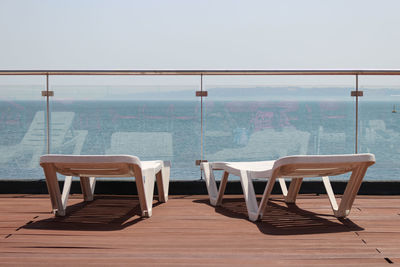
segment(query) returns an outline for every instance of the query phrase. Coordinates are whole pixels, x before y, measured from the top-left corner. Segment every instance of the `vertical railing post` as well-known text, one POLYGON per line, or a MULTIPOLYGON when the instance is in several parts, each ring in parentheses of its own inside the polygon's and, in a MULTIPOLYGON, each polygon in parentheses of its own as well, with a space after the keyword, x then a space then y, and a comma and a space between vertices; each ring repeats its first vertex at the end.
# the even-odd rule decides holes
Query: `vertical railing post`
MULTIPOLYGON (((200 162, 204 161, 203 160, 203 95, 201 95, 201 153, 200 162)), ((201 74, 200 77, 200 88, 201 94, 203 91, 203 74, 201 74)), ((200 179, 203 180, 202 172, 201 170, 201 175, 200 179)))
POLYGON ((355 77, 356 79, 355 91, 351 91, 351 95, 352 97, 356 97, 355 112, 355 154, 359 153, 358 152, 358 130, 359 126, 358 120, 359 122, 358 109, 359 109, 358 107, 359 97, 362 97, 363 95, 363 91, 360 91, 359 88, 358 78, 358 74, 357 73, 355 77))
MULTIPOLYGON (((196 160, 196 165, 199 166, 200 166, 203 161, 207 161, 205 160, 204 159, 204 132, 203 134, 204 129, 204 125, 203 116, 204 118, 203 109, 203 97, 207 97, 208 96, 208 92, 203 90, 203 75, 201 72, 200 77, 200 90, 198 91, 196 91, 196 97, 201 97, 200 104, 201 104, 200 109, 200 147, 200 159, 198 160, 196 160)), ((200 171, 200 180, 203 180, 203 174, 201 170, 200 171)))
POLYGON ((355 154, 359 153, 358 152, 358 103, 359 97, 358 80, 358 74, 356 74, 356 115, 355 135, 355 154))
POLYGON ((46 128, 47 146, 47 154, 50 154, 50 118, 49 101, 49 76, 50 75, 46 74, 46 128))

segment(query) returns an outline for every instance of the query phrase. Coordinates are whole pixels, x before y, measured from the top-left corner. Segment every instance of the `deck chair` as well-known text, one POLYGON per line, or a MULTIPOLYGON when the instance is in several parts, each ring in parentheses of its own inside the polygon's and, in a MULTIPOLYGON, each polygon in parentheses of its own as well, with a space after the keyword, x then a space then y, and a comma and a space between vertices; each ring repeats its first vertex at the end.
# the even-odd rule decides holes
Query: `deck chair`
POLYGON ((135 177, 141 210, 142 217, 151 217, 154 187, 155 179, 157 182, 158 193, 160 202, 166 202, 168 199, 168 193, 170 169, 170 162, 158 160, 156 161, 141 161, 138 157, 126 155, 91 155, 87 156, 73 155, 45 155, 40 157, 40 164, 44 171, 47 186, 53 211, 56 216, 65 216, 67 203, 72 181, 72 176, 80 177, 80 182, 83 196, 85 201, 92 201, 95 187, 95 181, 96 177, 135 177), (61 195, 57 177, 57 172, 66 176, 63 189, 62 195, 61 195))
POLYGON ((205 162, 201 164, 202 171, 204 171, 206 184, 211 204, 215 206, 221 205, 229 174, 239 176, 241 183, 250 221, 255 221, 261 218, 267 207, 267 204, 276 179, 278 179, 286 203, 295 203, 303 178, 308 177, 321 177, 327 193, 334 215, 339 218, 348 216, 356 196, 368 167, 375 163, 375 156, 372 154, 351 154, 347 155, 311 155, 291 156, 283 157, 275 161, 249 162, 205 162), (339 207, 336 201, 328 176, 344 174, 351 171, 351 175, 342 198, 339 207), (258 205, 256 198, 252 180, 257 178, 268 178, 268 181, 261 201, 258 205), (213 171, 216 170, 224 170, 220 185, 218 191, 213 171), (286 188, 285 178, 291 179, 289 190, 286 188))

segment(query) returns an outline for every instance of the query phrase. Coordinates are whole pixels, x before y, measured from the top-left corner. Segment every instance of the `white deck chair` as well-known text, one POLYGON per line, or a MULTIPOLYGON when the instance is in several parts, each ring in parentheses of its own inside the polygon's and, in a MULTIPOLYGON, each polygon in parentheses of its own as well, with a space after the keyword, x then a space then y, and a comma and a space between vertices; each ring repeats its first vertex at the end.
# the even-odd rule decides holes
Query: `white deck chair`
POLYGON ((170 169, 170 163, 167 161, 140 161, 140 159, 134 156, 124 155, 91 155, 87 156, 73 155, 45 155, 40 157, 40 164, 44 170, 48 190, 50 197, 53 212, 58 216, 65 216, 67 203, 73 176, 80 177, 81 188, 85 201, 92 201, 95 187, 95 177, 135 177, 137 189, 142 215, 149 218, 152 214, 152 205, 155 179, 157 182, 158 193, 160 202, 168 201, 168 193, 170 169), (57 172, 66 176, 63 191, 61 195, 57 177, 57 172))
POLYGON ((205 175, 206 184, 211 204, 215 206, 221 205, 229 174, 239 176, 241 183, 250 221, 255 221, 261 218, 267 206, 273 186, 278 178, 286 203, 295 203, 303 178, 308 177, 322 177, 323 182, 328 195, 331 206, 336 217, 346 217, 350 212, 353 203, 368 167, 375 163, 375 156, 372 154, 351 154, 347 155, 315 155, 290 156, 281 158, 275 161, 251 162, 222 162, 202 163, 201 167, 205 175), (328 176, 338 175, 347 173, 351 171, 351 175, 342 198, 339 207, 336 201, 328 176), (258 206, 252 180, 254 178, 269 178, 260 204, 258 206), (219 191, 218 191, 213 171, 216 170, 223 170, 219 191), (292 180, 288 191, 287 189, 284 178, 289 178, 292 180))

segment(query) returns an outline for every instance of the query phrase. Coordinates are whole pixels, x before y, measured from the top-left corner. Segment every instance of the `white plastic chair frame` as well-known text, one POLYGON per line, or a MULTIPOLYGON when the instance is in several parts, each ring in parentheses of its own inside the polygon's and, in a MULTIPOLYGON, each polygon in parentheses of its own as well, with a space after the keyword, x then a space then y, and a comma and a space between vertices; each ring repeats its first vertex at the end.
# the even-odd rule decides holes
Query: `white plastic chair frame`
POLYGON ((322 177, 323 183, 327 193, 334 215, 339 218, 348 216, 352 206, 368 167, 375 163, 375 155, 367 154, 331 155, 315 155, 290 156, 281 158, 275 161, 251 162, 207 162, 200 164, 205 175, 205 179, 211 205, 216 206, 221 205, 229 174, 239 176, 241 183, 250 221, 256 221, 262 217, 265 211, 274 185, 277 178, 278 180, 286 203, 295 203, 298 194, 304 177, 322 177), (339 205, 338 205, 328 176, 338 175, 347 173, 351 171, 351 175, 339 205), (255 178, 267 178, 268 180, 263 196, 258 206, 252 180, 255 178), (218 191, 213 171, 216 170, 224 170, 218 191), (288 190, 285 182, 285 178, 292 179, 288 190))
POLYGON ((102 156, 98 155, 92 156, 66 155, 45 155, 40 158, 40 165, 43 167, 53 212, 57 216, 65 216, 67 204, 73 176, 80 177, 80 182, 83 196, 85 201, 92 201, 95 188, 96 177, 135 177, 141 210, 142 217, 151 217, 152 213, 152 207, 155 179, 157 183, 158 194, 160 202, 167 202, 168 196, 170 169, 170 161, 140 161, 136 156, 122 155, 102 156), (62 193, 61 195, 57 177, 57 172, 66 176, 62 193))

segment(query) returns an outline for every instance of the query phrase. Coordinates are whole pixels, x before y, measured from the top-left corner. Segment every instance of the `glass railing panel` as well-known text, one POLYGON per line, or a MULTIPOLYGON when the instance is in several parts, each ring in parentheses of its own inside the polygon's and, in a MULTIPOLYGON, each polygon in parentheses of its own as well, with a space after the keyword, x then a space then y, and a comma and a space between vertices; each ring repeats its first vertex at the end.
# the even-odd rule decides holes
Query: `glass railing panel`
POLYGON ((19 76, 0 76, 0 171, 1 175, 0 179, 25 180, 34 180, 43 179, 44 175, 39 163, 39 159, 42 154, 46 153, 46 128, 45 98, 41 96, 41 91, 45 89, 45 81, 43 77, 19 76))
POLYGON ((168 160, 172 162, 171 175, 171 180, 191 180, 200 178, 200 173, 195 164, 195 160, 200 159, 200 109, 199 100, 194 95, 199 86, 199 78, 191 76, 179 77, 170 76, 166 77, 154 76, 110 76, 104 77, 92 76, 51 77, 51 87, 56 95, 52 98, 51 148, 52 153, 79 154, 126 154, 138 156, 142 160, 168 160))
POLYGON ((335 154, 354 153, 354 132, 355 128, 354 107, 350 93, 355 86, 353 77, 333 77, 318 76, 296 77, 291 76, 279 77, 261 77, 247 76, 245 77, 218 77, 207 77, 206 82, 209 97, 206 102, 205 129, 205 159, 209 161, 258 161, 271 160, 290 155, 317 154, 335 154))
POLYGON ((400 174, 399 158, 400 146, 399 147, 400 138, 400 77, 394 76, 379 76, 371 77, 359 76, 360 91, 362 90, 364 96, 359 98, 359 142, 358 149, 360 153, 373 153, 376 158, 376 163, 368 169, 366 176, 366 180, 374 180, 378 181, 393 180, 400 180, 400 174))

